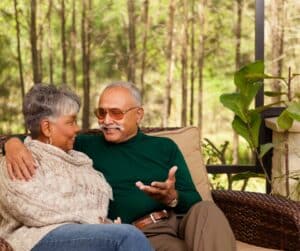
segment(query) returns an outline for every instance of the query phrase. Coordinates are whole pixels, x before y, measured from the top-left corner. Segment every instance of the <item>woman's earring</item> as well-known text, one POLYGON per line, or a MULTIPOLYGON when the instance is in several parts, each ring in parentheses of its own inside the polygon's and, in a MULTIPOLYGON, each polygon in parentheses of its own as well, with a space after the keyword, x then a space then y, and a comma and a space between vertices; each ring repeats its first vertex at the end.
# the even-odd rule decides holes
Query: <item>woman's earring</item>
POLYGON ((47 144, 53 145, 52 144, 52 139, 53 138, 49 137, 47 139, 47 144))

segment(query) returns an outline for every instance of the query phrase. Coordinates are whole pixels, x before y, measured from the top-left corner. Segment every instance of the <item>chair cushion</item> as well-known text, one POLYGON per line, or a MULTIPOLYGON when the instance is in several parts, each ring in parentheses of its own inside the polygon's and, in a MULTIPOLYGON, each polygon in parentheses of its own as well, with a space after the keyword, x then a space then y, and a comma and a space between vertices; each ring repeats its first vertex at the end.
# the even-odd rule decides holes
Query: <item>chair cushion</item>
POLYGON ((237 244, 237 251, 280 251, 277 249, 273 249, 265 248, 257 246, 256 246, 242 242, 238 241, 236 242, 237 244))
POLYGON ((202 154, 200 146, 200 140, 199 131, 197 127, 186 127, 180 129, 163 131, 151 133, 147 133, 150 135, 163 137, 167 137, 173 140, 178 146, 182 152, 189 168, 192 176, 193 181, 195 185, 203 200, 212 200, 207 172, 203 161, 202 154))

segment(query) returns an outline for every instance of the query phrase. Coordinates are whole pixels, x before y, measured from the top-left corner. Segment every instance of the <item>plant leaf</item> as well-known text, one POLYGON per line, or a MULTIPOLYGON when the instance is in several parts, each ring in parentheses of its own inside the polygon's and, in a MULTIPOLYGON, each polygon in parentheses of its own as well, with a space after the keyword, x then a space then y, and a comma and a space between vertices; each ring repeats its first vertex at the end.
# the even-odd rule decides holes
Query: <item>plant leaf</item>
POLYGON ((263 78, 267 75, 264 74, 264 66, 263 61, 256 61, 256 62, 248 64, 243 67, 235 73, 234 78, 235 85, 237 86, 239 92, 243 97, 245 101, 245 107, 247 110, 254 99, 257 93, 262 87, 263 83, 262 82, 263 78))
POLYGON ((272 143, 267 143, 260 146, 260 151, 259 158, 262 158, 267 152, 271 150, 274 146, 272 143))
POLYGON ((232 125, 233 129, 247 141, 250 146, 251 150, 252 149, 254 148, 247 125, 240 117, 236 116, 235 115, 233 122, 232 120, 232 125))
POLYGON ((259 132, 262 120, 260 114, 254 110, 253 109, 250 113, 250 135, 254 144, 254 147, 257 148, 259 144, 259 132))
POLYGON ((264 74, 263 78, 266 79, 276 79, 285 80, 284 77, 278 76, 272 76, 265 74, 264 74))
POLYGON ((265 95, 269 97, 275 97, 283 95, 287 95, 287 93, 285 92, 277 92, 269 91, 265 91, 264 94, 265 95))
POLYGON ((264 76, 264 65, 263 61, 260 60, 246 65, 236 72, 234 76, 234 82, 237 87, 241 92, 241 93, 246 94, 246 88, 248 84, 252 84, 254 83, 262 80, 264 76))
POLYGON ((300 103, 294 102, 290 104, 289 105, 286 110, 288 111, 290 117, 295 120, 300 121, 300 103))
POLYGON ((245 111, 245 99, 238 93, 232 93, 230 94, 224 94, 220 96, 220 101, 223 105, 229 109, 234 112, 234 114, 238 116, 245 122, 247 122, 247 117, 245 111))
POLYGON ((260 114, 253 110, 252 110, 249 115, 249 121, 245 123, 245 122, 241 120, 238 116, 235 116, 233 121, 232 124, 233 129, 246 140, 249 144, 251 149, 257 148, 259 144, 259 132, 262 120, 260 114))
POLYGON ((258 174, 253 172, 247 171, 249 172, 245 172, 233 175, 231 178, 231 181, 234 181, 243 180, 256 177, 263 178, 265 178, 261 175, 263 174, 258 174))
POLYGON ((277 124, 278 122, 279 127, 285 130, 287 130, 292 126, 293 122, 293 118, 291 118, 289 112, 286 110, 284 110, 277 119, 277 124))
POLYGON ((245 99, 244 104, 245 102, 245 107, 248 109, 250 105, 255 98, 255 97, 260 89, 262 88, 263 84, 258 82, 256 83, 251 83, 246 85, 243 93, 241 94, 243 95, 245 99))

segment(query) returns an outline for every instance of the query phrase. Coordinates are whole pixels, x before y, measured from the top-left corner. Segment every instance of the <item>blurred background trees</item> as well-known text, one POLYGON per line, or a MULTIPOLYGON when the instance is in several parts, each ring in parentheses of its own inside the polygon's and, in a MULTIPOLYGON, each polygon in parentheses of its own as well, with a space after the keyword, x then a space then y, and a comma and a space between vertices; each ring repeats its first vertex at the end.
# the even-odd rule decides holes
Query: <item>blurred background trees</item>
MULTIPOLYGON (((220 93, 233 91, 233 73, 239 67, 254 60, 254 36, 255 0, 100 0, 1 0, 0 8, 0 134, 21 133, 25 131, 21 109, 22 100, 26 91, 35 83, 53 83, 57 85, 66 85, 75 90, 81 96, 83 105, 79 123, 83 128, 98 127, 92 113, 100 91, 105 84, 114 80, 128 80, 133 82, 142 90, 146 113, 143 126, 176 126, 195 125, 199 127, 202 138, 208 138, 219 145, 226 141, 233 142, 229 144, 225 155, 227 163, 248 163, 252 158, 243 141, 233 134, 230 123, 233 115, 222 107, 219 101, 220 93)), ((299 65, 300 19, 299 21, 300 2, 296 0, 265 0, 265 44, 266 71, 274 75, 287 74, 284 70, 291 66, 296 72, 299 65)), ((279 89, 278 83, 272 82, 269 89, 279 89)))

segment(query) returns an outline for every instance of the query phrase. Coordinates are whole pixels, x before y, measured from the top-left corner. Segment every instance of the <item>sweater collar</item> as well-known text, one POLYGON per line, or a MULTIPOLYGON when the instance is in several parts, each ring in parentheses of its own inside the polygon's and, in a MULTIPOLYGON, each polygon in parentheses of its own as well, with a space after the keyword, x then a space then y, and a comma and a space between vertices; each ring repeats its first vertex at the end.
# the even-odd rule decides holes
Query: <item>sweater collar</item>
POLYGON ((107 144, 112 145, 127 145, 135 143, 139 141, 144 135, 144 134, 139 127, 137 132, 136 135, 135 135, 126 141, 118 143, 109 142, 105 140, 105 137, 104 139, 107 144))

